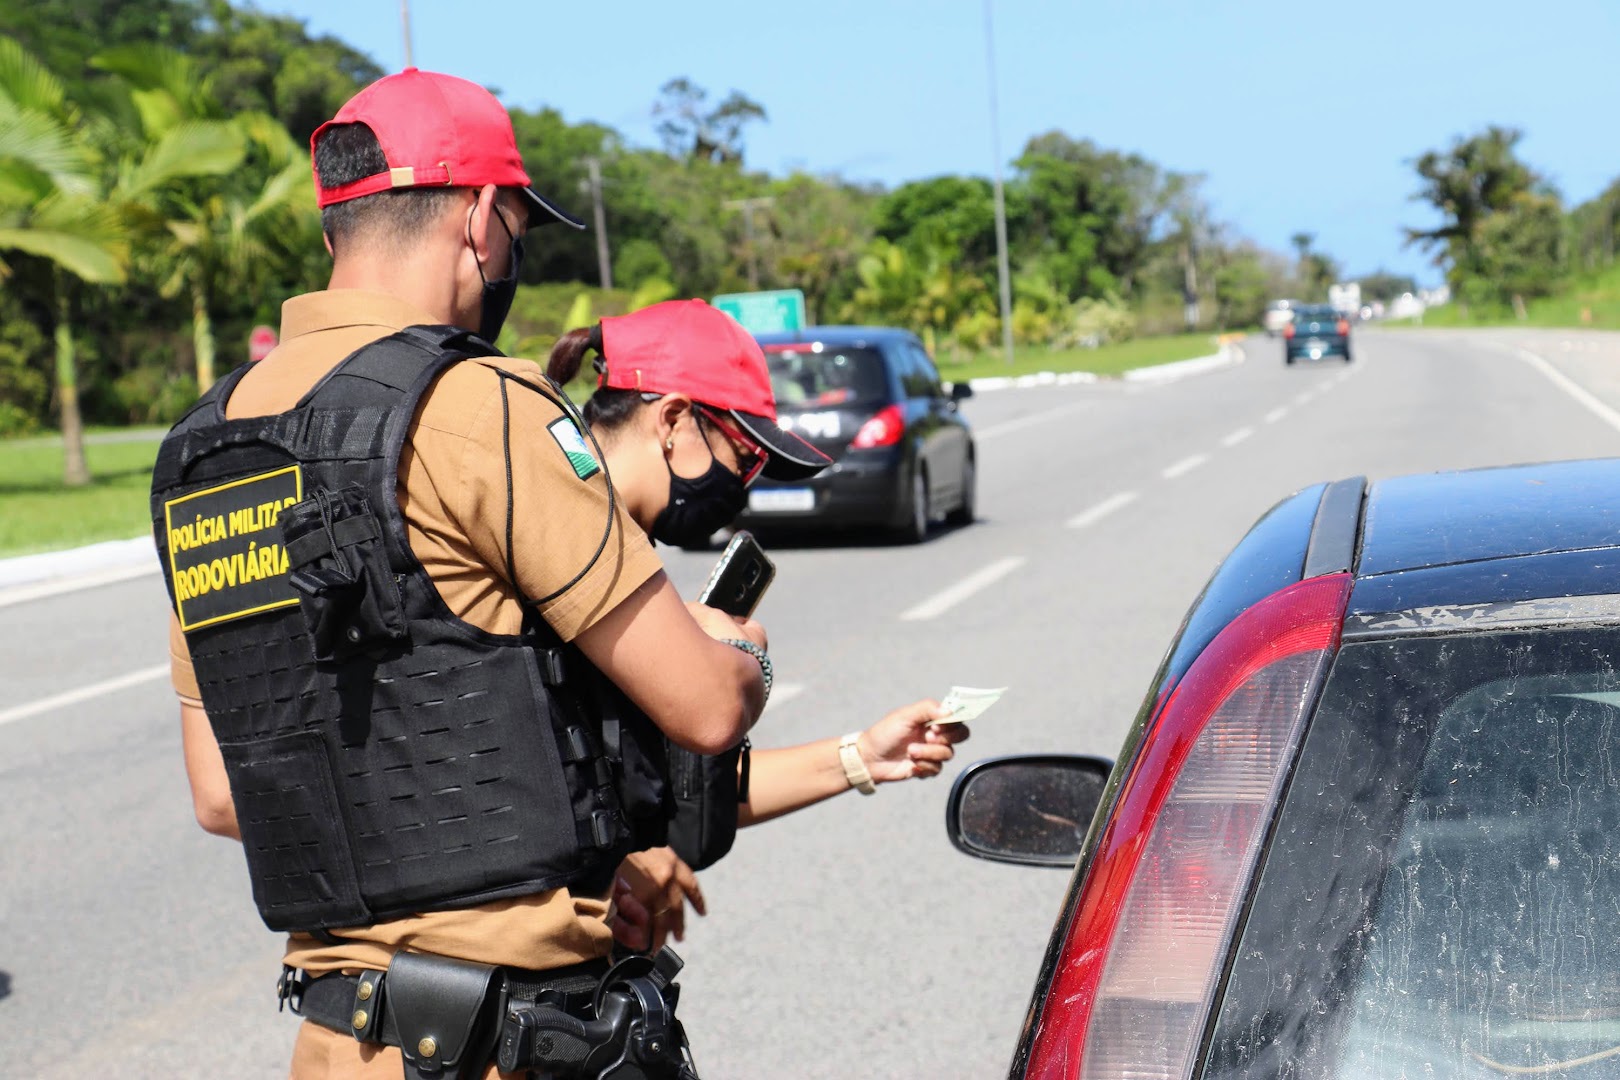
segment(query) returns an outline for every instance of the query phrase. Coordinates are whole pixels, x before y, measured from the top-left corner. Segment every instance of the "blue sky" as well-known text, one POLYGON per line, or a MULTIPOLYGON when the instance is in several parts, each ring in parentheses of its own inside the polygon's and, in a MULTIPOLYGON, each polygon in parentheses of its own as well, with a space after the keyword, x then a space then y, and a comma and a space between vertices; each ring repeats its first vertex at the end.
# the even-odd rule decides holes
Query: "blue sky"
MULTIPOLYGON (((1620 5, 1608 0, 1365 2, 1339 5, 1279 0, 994 0, 1002 156, 1010 161, 1029 136, 1054 128, 1145 155, 1170 168, 1204 173, 1216 213, 1243 234, 1280 251, 1302 229, 1356 274, 1382 266, 1436 279, 1423 254, 1402 247, 1400 226, 1428 220, 1408 198, 1416 186, 1409 159, 1494 121, 1524 129, 1523 154, 1574 202, 1593 196, 1620 172, 1620 5)), ((738 88, 765 105, 771 119, 748 136, 749 164, 778 172, 800 167, 891 184, 948 172, 989 174, 992 158, 981 0, 819 0, 814 4, 732 0, 686 3, 622 0, 564 5, 536 0, 411 0, 415 63, 495 85, 510 105, 557 107, 569 120, 595 120, 615 127, 636 144, 654 144, 649 108, 665 80, 682 74, 719 96, 738 88)), ((403 63, 398 0, 259 0, 261 9, 304 17, 313 31, 341 36, 393 70, 403 63)))

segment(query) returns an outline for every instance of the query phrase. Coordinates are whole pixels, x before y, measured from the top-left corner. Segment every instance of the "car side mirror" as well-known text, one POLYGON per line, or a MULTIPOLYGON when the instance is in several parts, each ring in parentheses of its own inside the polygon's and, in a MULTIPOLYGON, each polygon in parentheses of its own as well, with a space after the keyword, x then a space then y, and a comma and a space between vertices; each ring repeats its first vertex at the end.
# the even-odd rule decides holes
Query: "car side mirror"
POLYGON ((965 381, 951 383, 950 400, 958 402, 970 398, 974 396, 974 392, 970 383, 965 381))
POLYGON ((954 783, 947 805, 946 827, 953 846, 967 854, 995 862, 1071 868, 1078 857, 1114 765, 1095 756, 1049 755, 1012 755, 977 762, 962 772, 954 783))

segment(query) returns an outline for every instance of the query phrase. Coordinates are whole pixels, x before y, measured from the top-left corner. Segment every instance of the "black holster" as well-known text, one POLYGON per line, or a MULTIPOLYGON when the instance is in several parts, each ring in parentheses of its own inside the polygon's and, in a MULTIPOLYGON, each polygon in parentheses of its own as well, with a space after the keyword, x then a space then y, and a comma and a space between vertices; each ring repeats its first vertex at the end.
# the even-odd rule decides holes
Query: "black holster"
POLYGON ((586 1020, 573 1016, 544 991, 533 1003, 509 1004, 502 1019, 496 1062, 503 1071, 530 1069, 559 1080, 698 1080, 681 1024, 674 1016, 679 988, 672 982, 683 962, 667 947, 655 958, 632 956, 614 966, 599 984, 586 1020))

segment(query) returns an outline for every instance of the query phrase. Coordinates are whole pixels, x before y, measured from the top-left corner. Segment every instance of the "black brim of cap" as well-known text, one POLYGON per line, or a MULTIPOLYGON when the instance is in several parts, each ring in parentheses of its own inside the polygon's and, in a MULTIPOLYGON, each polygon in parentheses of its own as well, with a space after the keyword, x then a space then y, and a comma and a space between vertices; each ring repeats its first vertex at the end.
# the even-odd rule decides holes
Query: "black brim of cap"
POLYGON ((762 474, 771 479, 789 481, 808 479, 832 464, 832 459, 809 443, 763 416, 731 410, 730 415, 770 454, 762 474))
POLYGON ((559 223, 584 231, 587 227, 583 221, 573 216, 539 193, 533 187, 523 188, 523 193, 531 203, 531 212, 529 216, 529 229, 559 223))

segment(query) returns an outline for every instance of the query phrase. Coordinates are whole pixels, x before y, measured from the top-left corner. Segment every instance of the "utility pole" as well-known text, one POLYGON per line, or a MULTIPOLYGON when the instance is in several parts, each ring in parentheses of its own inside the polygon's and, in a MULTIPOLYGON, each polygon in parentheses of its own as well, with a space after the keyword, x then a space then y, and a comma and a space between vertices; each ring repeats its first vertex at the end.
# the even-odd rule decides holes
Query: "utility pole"
POLYGON ((588 171, 590 192, 593 204, 593 214, 599 271, 599 281, 602 289, 612 289, 613 285, 610 254, 602 192, 600 161, 593 156, 585 159, 588 171))
POLYGON ((400 12, 403 40, 404 67, 408 68, 413 66, 413 59, 411 25, 409 5, 409 0, 400 0, 400 12))
POLYGON ((724 208, 730 210, 741 210, 744 217, 745 244, 748 251, 748 281, 751 291, 759 291, 759 282, 753 213, 756 208, 766 208, 774 204, 774 197, 755 197, 733 200, 728 200, 723 203, 724 208))
POLYGON ((1014 358, 1011 289, 1005 202, 999 135, 997 88, 993 27, 992 0, 984 0, 985 35, 989 90, 990 119, 994 170, 994 201, 1000 305, 1003 348, 1006 363, 1012 365, 1014 358))

